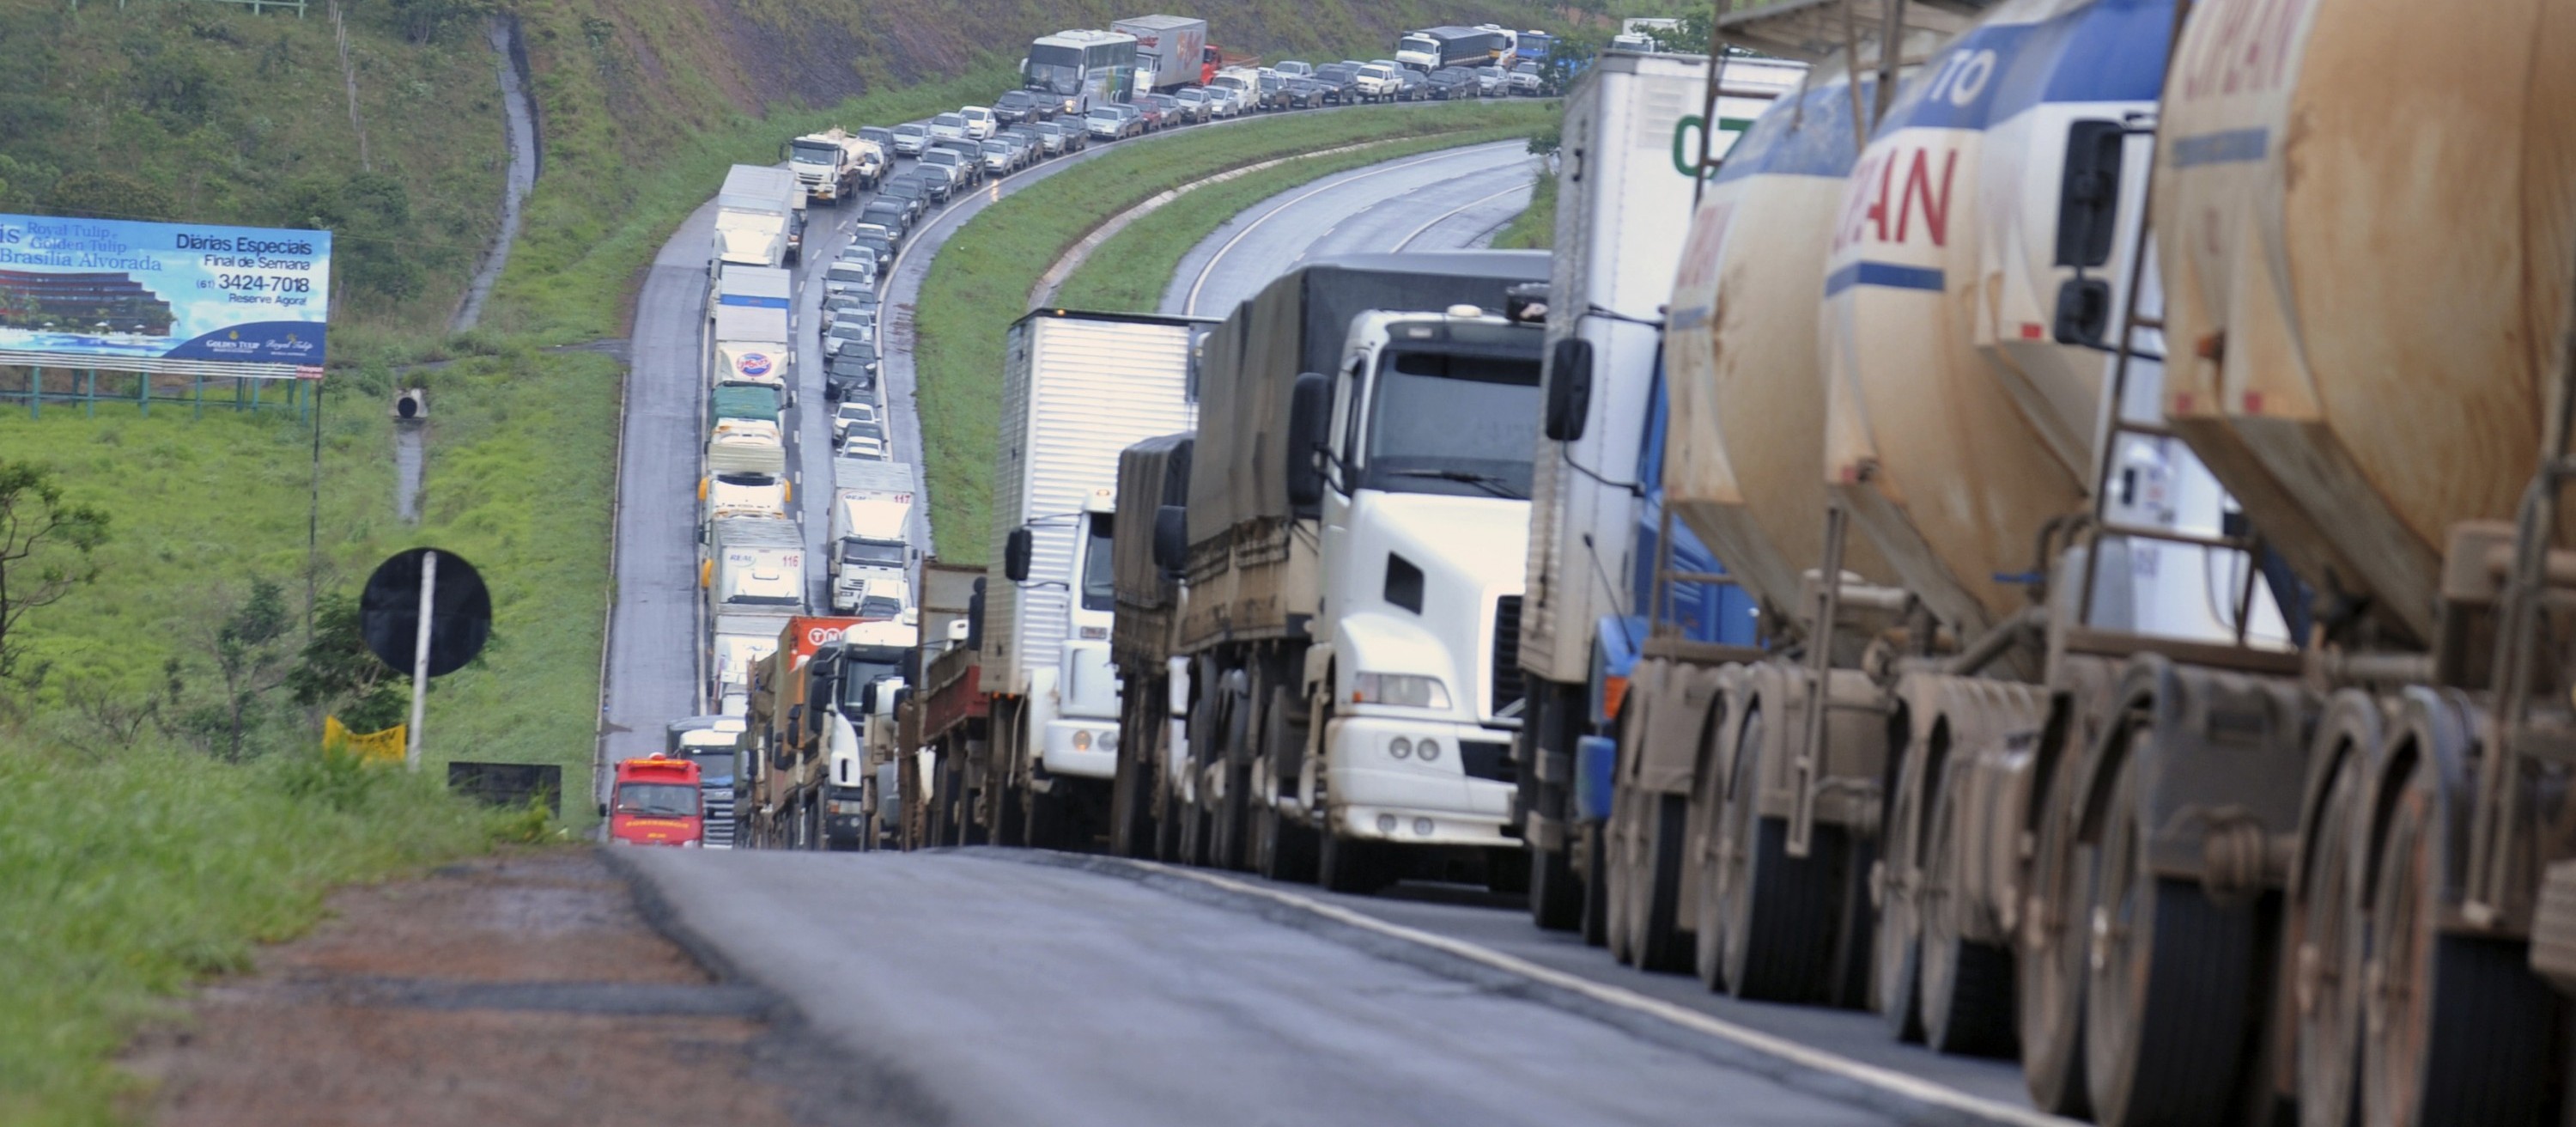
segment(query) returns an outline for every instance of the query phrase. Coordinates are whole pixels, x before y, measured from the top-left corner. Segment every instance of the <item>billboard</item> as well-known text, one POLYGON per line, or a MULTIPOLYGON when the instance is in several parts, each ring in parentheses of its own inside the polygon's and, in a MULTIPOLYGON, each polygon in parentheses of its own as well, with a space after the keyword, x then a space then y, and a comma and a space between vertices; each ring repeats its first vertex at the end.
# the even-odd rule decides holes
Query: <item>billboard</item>
POLYGON ((317 231, 0 214, 0 363, 236 376, 292 376, 317 372, 325 361, 331 235, 317 231))

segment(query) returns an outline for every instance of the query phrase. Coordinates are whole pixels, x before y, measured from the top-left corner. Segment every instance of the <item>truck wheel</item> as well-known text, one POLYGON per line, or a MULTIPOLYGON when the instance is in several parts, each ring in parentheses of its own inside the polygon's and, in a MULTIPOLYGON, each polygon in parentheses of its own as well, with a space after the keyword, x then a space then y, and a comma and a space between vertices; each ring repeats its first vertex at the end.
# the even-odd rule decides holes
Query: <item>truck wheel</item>
POLYGON ((1389 885, 1383 856, 1384 846, 1379 842, 1355 840, 1330 833, 1323 835, 1317 870, 1317 883, 1328 891, 1359 894, 1374 893, 1389 885))
POLYGON ((1745 1000, 1808 1002, 1827 996, 1835 961, 1835 928, 1841 884, 1833 870, 1838 835, 1818 826, 1808 858, 1794 861, 1787 853, 1788 821, 1760 816, 1757 799, 1760 786, 1756 760, 1763 745, 1765 715, 1757 709, 1744 719, 1728 809, 1734 839, 1729 888, 1725 976, 1734 995, 1745 1000))
POLYGON ((1153 846, 1155 859, 1165 863, 1181 864, 1187 861, 1182 854, 1182 829, 1184 814, 1171 800, 1158 800, 1158 810, 1154 822, 1153 846))
POLYGON ((1919 990, 1920 1033, 1925 1044, 1938 1053, 2007 1056, 2013 1052, 2013 962, 2009 950, 1963 938, 1958 923, 1966 907, 1956 893, 1960 844, 1956 820, 1957 798, 1944 787, 1935 802, 1934 820, 1920 897, 1919 990))
POLYGON ((1257 871, 1264 877, 1285 882, 1302 883, 1314 880, 1317 863, 1311 828, 1291 822, 1272 804, 1259 804, 1255 810, 1257 871))
POLYGON ((993 803, 993 819, 994 843, 1004 847, 1017 848, 1029 846, 1028 826, 1025 816, 1028 799, 1023 789, 1006 776, 1002 781, 990 784, 997 792, 997 798, 993 803))
POLYGON ((2147 864, 2147 828, 2136 815, 2154 729, 2141 723, 2134 731, 2104 818, 2100 888, 2087 920, 2092 948, 2087 986, 2086 1054, 2092 1104, 2103 1127, 2225 1121, 2236 1104, 2250 1000, 2254 993, 2255 920, 2252 905, 2221 906, 2196 882, 2157 875, 2147 864))
POLYGON ((1637 795, 1625 786, 1614 786, 1610 816, 1602 832, 1604 887, 1604 944, 1616 963, 1632 966, 1635 955, 1633 922, 1630 912, 1635 900, 1629 888, 1634 875, 1633 808, 1637 795))
POLYGON ((1561 932, 1579 930, 1582 914, 1582 886, 1574 875, 1568 849, 1561 848, 1551 850, 1529 847, 1524 850, 1528 869, 1529 902, 1533 923, 1542 929, 1561 932))
POLYGON ((1909 774, 1921 769, 1916 757, 1909 756, 1897 788, 1895 805, 1888 820, 1887 844, 1878 870, 1876 896, 1878 916, 1873 938, 1874 960, 1872 1003, 1892 1037, 1900 1041, 1920 1041, 1923 1035, 1918 1002, 1918 983, 1922 956, 1919 895, 1921 859, 1916 856, 1913 843, 1919 839, 1920 791, 1909 774))
POLYGON ((1645 971, 1681 971, 1689 968, 1692 950, 1677 918, 1686 838, 1687 800, 1681 795, 1641 793, 1631 809, 1638 817, 1633 843, 1636 848, 1627 890, 1633 898, 1629 912, 1633 965, 1645 971))
MULTIPOLYGON (((1110 851, 1115 857, 1142 858, 1156 837, 1150 807, 1151 798, 1150 775, 1153 743, 1142 739, 1131 741, 1122 737, 1112 781, 1110 851)), ((1139 686, 1129 692, 1150 692, 1150 686, 1139 686)))
POLYGON ((2369 956, 2361 1119, 2372 1126, 2465 1124, 2534 1127, 2544 1122, 2556 1084, 2549 1050, 2563 1010, 2554 990, 2530 970, 2527 942, 2441 933, 2442 904, 2427 891, 2439 888, 2452 868, 2447 853, 2453 826, 2438 807, 2437 765, 2428 755, 2420 760, 2389 815, 2370 899, 2374 926, 2369 956))
POLYGON ((1195 792, 1186 802, 1181 817, 1181 828, 1178 837, 1179 863, 1203 867, 1209 864, 1209 806, 1212 800, 1209 792, 1213 790, 1209 765, 1195 762, 1192 766, 1196 783, 1195 792))
POLYGON ((2284 905, 2284 988, 2292 992, 2298 1103, 2303 1123, 2346 1125, 2356 1116, 2360 1064, 2364 944, 2369 918, 2368 905, 2360 900, 2352 866, 2364 848, 2355 840, 2357 808, 2365 778, 2361 749, 2344 748, 2313 825, 2307 829, 2300 853, 2296 894, 2284 905))
POLYGON ((1209 865, 1214 868, 1240 871, 1248 868, 1245 846, 1250 812, 1247 791, 1249 787, 1249 770, 1233 763, 1230 759, 1218 765, 1224 773, 1224 787, 1210 819, 1209 865))
POLYGON ((1023 822, 1027 847, 1059 851, 1067 848, 1067 801, 1062 793, 1041 793, 1032 788, 1019 788, 1023 799, 1023 822))
POLYGON ((2098 849, 2079 835, 2081 804, 2068 792, 2079 773, 2071 755, 2058 769, 2043 811, 2029 894, 2020 910, 2016 939, 2016 1026, 2026 1087, 2038 1110, 2066 1117, 2090 1118, 2085 1065, 2085 982, 2089 946, 2085 925, 2098 875, 2098 849))
POLYGON ((1581 867, 1583 874, 1583 907, 1580 928, 1581 937, 1587 945, 1597 947, 1607 946, 1608 902, 1605 835, 1599 823, 1589 823, 1582 828, 1583 848, 1581 867))

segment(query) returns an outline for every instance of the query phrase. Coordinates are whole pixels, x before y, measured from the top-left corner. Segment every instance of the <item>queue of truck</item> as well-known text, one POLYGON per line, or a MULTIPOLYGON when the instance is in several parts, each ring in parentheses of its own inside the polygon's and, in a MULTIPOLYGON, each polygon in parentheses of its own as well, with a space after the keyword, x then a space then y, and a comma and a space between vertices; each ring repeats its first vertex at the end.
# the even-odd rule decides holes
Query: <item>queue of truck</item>
MULTIPOLYGON (((2561 485, 2576 475, 2576 170, 2550 148, 2576 96, 2547 61, 2576 24, 2576 0, 2455 9, 2328 0, 2004 0, 1900 7, 1823 30, 1802 5, 1729 6, 1718 59, 1613 51, 1590 66, 1567 107, 1555 255, 1400 255, 1305 263, 1213 325, 1043 311, 1016 326, 1006 434, 1047 434, 1048 380, 1093 378, 1056 330, 1190 339, 1178 413, 1007 452, 997 482, 998 570, 924 564, 949 607, 917 634, 891 767, 905 842, 1091 846, 1362 891, 1409 878, 1525 890, 1534 921, 1744 998, 1864 1008, 1937 1051, 2016 1057, 2038 1108, 2113 1124, 2537 1124, 2560 1122, 2576 957, 2576 660, 2561 485), (1060 448, 1079 467, 1037 491, 1035 467, 1060 448)), ((1141 368, 1122 396, 1162 412, 1170 391, 1141 368)))

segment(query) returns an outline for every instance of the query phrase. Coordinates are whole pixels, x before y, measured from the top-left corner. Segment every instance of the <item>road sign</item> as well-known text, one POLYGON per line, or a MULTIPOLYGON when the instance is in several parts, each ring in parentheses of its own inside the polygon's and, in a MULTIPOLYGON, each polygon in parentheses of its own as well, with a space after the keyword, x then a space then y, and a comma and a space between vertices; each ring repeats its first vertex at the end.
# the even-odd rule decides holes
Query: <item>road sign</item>
POLYGON ((470 663, 487 642, 492 614, 488 590, 473 566, 451 552, 422 548, 398 553, 380 564, 368 581, 362 597, 362 629, 370 651, 398 672, 411 673, 416 661, 425 558, 436 550, 437 559, 426 676, 444 676, 470 663))

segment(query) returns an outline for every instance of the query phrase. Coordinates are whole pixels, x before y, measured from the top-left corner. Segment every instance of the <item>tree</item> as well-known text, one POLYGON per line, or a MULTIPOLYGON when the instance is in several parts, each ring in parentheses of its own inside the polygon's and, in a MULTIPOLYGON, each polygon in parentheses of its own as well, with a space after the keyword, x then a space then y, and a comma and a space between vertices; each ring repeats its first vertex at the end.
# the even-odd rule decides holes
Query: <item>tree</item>
POLYGON ((163 219, 172 215, 177 208, 168 191, 116 172, 93 170, 69 173, 56 180, 43 200, 51 210, 78 215, 107 218, 163 219))
POLYGON ((317 608, 314 633, 285 680, 297 706, 331 710, 352 730, 362 732, 381 730, 403 721, 408 707, 407 681, 375 657, 363 638, 363 610, 358 600, 346 594, 326 594, 317 608))
POLYGON ((93 505, 67 503, 49 468, 28 462, 0 462, 0 678, 12 677, 25 651, 25 624, 30 613, 59 601, 75 588, 94 582, 99 572, 92 553, 108 539, 109 515, 93 505))
MULTIPOLYGON (((213 659, 223 692, 221 699, 185 711, 178 720, 180 734, 226 760, 237 762, 249 757, 251 733, 263 718, 259 707, 264 696, 287 681, 286 659, 280 644, 293 625, 281 585, 269 579, 254 576, 248 597, 227 601, 220 621, 205 639, 205 650, 213 659)), ((183 690, 173 670, 172 694, 183 690)))

